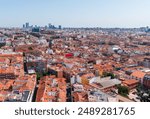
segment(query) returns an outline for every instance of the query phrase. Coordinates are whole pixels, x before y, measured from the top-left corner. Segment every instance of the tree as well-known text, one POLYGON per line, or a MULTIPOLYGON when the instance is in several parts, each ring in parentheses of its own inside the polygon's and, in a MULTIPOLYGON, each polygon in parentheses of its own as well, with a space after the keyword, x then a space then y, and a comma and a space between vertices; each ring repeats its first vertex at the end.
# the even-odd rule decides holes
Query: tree
POLYGON ((118 91, 119 94, 123 96, 127 97, 128 93, 129 95, 129 91, 128 87, 119 85, 117 85, 118 91))
POLYGON ((36 73, 37 77, 37 81, 38 80, 42 79, 40 78, 43 77, 43 74, 39 73, 36 73))
POLYGON ((43 72, 43 76, 48 76, 49 74, 49 72, 43 72))
POLYGON ((141 102, 150 102, 150 89, 145 88, 143 85, 139 84, 137 88, 137 94, 141 102))
POLYGON ((49 72, 38 73, 37 71, 36 76, 37 74, 37 80, 40 80, 43 76, 47 76, 50 75, 49 72))
POLYGON ((29 50, 33 50, 33 48, 31 47, 28 48, 29 50))
POLYGON ((110 76, 112 80, 113 79, 115 78, 115 75, 112 73, 108 72, 104 72, 103 75, 103 77, 106 77, 110 76))

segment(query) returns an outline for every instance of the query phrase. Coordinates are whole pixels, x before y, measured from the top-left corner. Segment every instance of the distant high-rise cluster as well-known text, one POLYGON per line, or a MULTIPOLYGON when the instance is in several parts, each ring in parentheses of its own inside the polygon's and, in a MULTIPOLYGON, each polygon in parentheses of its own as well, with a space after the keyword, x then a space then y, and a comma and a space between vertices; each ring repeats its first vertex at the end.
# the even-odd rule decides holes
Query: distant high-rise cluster
POLYGON ((23 28, 30 28, 29 22, 25 22, 27 23, 23 24, 23 28))
POLYGON ((35 25, 35 26, 29 24, 31 23, 27 22, 24 24, 23 23, 23 28, 26 29, 34 29, 32 30, 37 29, 62 29, 62 26, 60 24, 57 28, 54 24, 53 26, 50 22, 48 25, 42 26, 35 25))

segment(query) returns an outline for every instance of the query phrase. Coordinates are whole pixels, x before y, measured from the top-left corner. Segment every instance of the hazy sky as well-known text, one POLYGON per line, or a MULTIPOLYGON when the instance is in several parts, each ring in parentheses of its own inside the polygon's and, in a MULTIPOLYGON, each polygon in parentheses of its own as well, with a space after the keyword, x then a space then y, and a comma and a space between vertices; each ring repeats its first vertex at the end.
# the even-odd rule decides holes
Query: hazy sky
POLYGON ((65 27, 133 27, 150 26, 150 0, 0 0, 0 26, 2 27, 19 26, 21 27, 23 23, 28 22, 30 22, 30 24, 47 25, 45 24, 51 23, 55 25, 59 25, 60 24, 65 27))

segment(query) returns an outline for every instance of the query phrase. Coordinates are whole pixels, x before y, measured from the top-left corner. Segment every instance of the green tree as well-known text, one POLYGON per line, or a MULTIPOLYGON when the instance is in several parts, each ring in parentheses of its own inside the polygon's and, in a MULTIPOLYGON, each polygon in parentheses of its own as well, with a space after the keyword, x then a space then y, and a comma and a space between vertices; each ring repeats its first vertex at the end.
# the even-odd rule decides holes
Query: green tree
POLYGON ((150 102, 150 89, 145 88, 143 85, 139 84, 137 88, 137 94, 141 102, 150 102))
POLYGON ((28 48, 29 50, 33 50, 33 48, 31 47, 28 48))
POLYGON ((43 75, 44 76, 48 76, 50 74, 48 72, 44 72, 43 75))
POLYGON ((104 72, 103 75, 103 77, 106 77, 110 76, 112 80, 113 79, 115 78, 115 75, 112 73, 108 72, 104 72))
POLYGON ((39 73, 36 73, 37 77, 37 81, 38 80, 42 79, 40 78, 43 77, 43 74, 39 73))
POLYGON ((123 96, 127 97, 129 93, 129 91, 128 87, 119 85, 117 85, 118 91, 119 94, 123 96))

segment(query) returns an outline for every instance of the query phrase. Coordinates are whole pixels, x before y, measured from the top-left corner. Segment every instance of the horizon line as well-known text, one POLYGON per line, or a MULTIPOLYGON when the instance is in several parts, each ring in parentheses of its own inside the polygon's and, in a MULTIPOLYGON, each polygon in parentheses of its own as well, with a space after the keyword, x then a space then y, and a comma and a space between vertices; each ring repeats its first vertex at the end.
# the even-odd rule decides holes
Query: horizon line
MULTIPOLYGON (((135 27, 116 27, 118 26, 114 27, 102 27, 96 26, 98 27, 94 26, 93 27, 91 26, 87 27, 89 26, 85 27, 81 27, 83 26, 79 27, 78 26, 76 27, 67 26, 65 27, 66 26, 62 27, 62 29, 69 28, 85 28, 83 29, 90 28, 97 28, 108 29, 112 29, 110 28, 114 29, 118 29, 116 28, 121 29, 132 29, 145 28, 149 28, 148 24, 147 26, 135 27)), ((7 29, 12 28, 18 28, 22 29, 24 27, 16 26, 11 26, 7 27, 9 26, 3 27, 0 26, 0 28, 9 28, 7 29)), ((40 28, 44 28, 46 26, 39 26, 40 28)), ((33 29, 35 27, 34 25, 33 29)))

